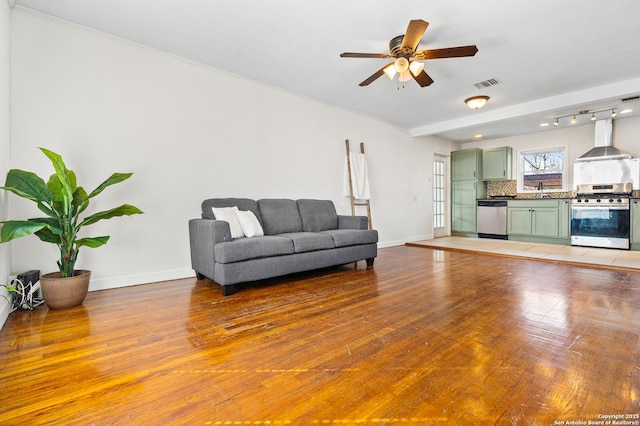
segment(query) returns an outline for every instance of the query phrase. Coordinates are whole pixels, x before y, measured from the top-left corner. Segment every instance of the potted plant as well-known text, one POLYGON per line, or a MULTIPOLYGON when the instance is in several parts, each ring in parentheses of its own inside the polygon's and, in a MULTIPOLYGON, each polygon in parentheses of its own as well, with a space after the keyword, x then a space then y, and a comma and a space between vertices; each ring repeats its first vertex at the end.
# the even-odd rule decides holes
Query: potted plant
POLYGON ((57 263, 59 272, 42 275, 40 281, 45 304, 54 310, 78 305, 83 302, 88 290, 90 271, 74 270, 80 247, 96 248, 106 244, 110 237, 106 236, 80 238, 78 234, 82 227, 90 225, 102 220, 125 215, 142 214, 141 210, 134 206, 127 204, 80 218, 89 205, 90 199, 101 193, 105 188, 128 179, 133 173, 114 173, 89 194, 82 187, 77 185, 75 173, 67 168, 60 155, 44 148, 39 148, 52 163, 55 172, 49 179, 47 183, 34 173, 13 168, 8 172, 4 189, 36 203, 39 210, 44 213, 45 217, 22 220, 12 220, 4 221, 0 230, 0 243, 33 234, 45 242, 54 244, 59 248, 60 257, 57 263))

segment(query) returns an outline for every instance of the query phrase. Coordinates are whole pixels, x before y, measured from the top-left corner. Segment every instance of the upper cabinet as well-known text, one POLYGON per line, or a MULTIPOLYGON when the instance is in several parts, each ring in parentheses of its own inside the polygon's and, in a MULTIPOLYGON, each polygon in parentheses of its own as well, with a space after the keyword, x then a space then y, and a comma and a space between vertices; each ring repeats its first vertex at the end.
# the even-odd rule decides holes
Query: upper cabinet
POLYGON ((486 149, 482 151, 482 178, 484 181, 493 180, 512 180, 512 147, 501 147, 499 148, 486 149))
POLYGON ((473 149, 468 149, 452 152, 452 181, 467 180, 477 180, 482 178, 482 150, 475 148, 473 149))

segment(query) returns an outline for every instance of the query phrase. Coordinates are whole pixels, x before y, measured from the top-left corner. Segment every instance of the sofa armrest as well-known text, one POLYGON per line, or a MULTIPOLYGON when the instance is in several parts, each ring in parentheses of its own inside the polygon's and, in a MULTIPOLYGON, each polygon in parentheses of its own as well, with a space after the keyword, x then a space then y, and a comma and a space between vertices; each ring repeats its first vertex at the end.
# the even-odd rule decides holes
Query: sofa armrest
POLYGON ((224 221, 208 219, 191 219, 189 222, 189 230, 191 257, 192 267, 196 272, 213 279, 213 274, 215 262, 214 247, 218 243, 232 240, 228 222, 224 221))
POLYGON ((338 215, 338 229, 364 229, 364 230, 368 229, 368 220, 367 216, 356 216, 338 215))

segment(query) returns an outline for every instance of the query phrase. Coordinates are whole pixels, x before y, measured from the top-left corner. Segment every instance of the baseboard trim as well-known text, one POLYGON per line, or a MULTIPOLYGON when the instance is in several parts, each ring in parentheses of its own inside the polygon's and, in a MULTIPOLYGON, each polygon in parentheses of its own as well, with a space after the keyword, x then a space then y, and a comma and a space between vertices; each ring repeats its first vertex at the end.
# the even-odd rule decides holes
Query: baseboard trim
POLYGON ((195 277, 195 272, 191 269, 179 269, 175 270, 171 270, 132 275, 95 279, 91 279, 89 291, 96 291, 123 287, 171 280, 195 277))
POLYGON ((11 312, 12 299, 10 294, 4 286, 0 286, 0 329, 3 327, 8 317, 11 312))

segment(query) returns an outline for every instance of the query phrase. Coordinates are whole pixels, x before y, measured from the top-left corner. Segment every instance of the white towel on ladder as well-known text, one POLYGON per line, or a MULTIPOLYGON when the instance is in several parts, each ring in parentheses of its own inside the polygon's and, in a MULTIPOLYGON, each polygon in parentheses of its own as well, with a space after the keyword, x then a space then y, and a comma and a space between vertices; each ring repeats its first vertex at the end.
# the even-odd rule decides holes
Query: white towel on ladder
MULTIPOLYGON (((349 156, 350 160, 351 178, 354 199, 366 200, 370 200, 370 191, 367 167, 367 161, 365 155, 361 153, 351 152, 349 156)), ((348 168, 345 161, 345 196, 350 196, 349 189, 348 168)))

